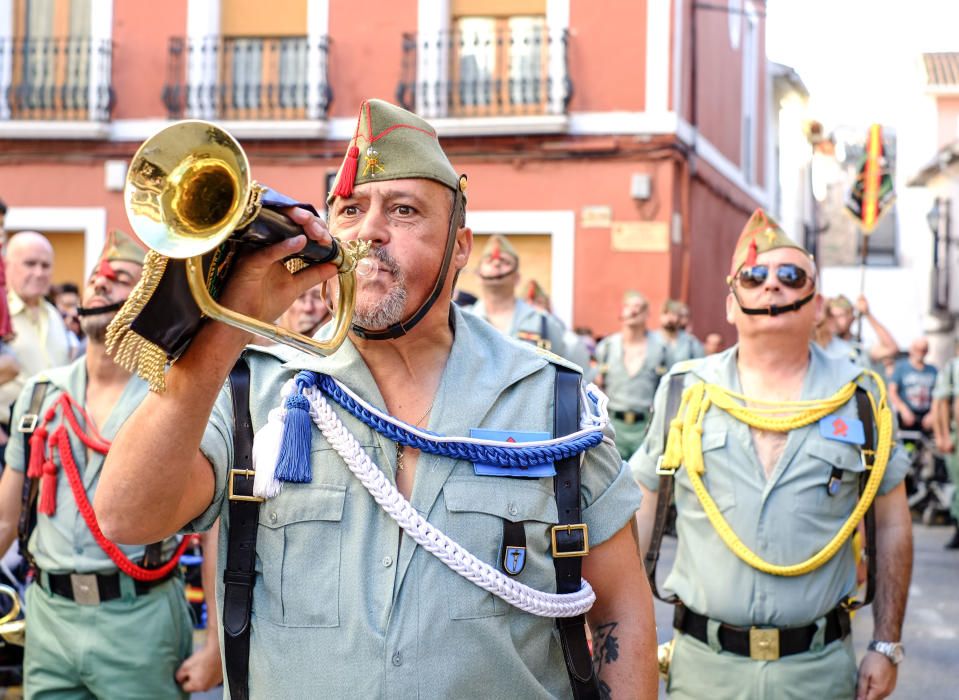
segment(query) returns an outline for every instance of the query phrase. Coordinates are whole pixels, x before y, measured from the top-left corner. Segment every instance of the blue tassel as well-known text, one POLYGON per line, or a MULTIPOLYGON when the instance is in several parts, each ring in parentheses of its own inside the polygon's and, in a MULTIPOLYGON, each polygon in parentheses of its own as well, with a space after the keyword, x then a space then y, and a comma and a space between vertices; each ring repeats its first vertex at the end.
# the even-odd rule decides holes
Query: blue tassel
POLYGON ((275 473, 275 478, 281 482, 308 483, 312 482, 311 453, 312 421, 309 415, 310 402, 300 393, 294 393, 287 400, 285 406, 287 410, 275 473))

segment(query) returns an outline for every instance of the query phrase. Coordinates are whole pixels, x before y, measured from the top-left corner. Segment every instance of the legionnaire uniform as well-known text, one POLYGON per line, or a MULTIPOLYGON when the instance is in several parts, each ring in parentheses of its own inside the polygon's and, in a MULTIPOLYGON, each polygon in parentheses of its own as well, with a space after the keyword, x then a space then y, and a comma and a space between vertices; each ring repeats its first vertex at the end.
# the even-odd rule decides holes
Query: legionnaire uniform
POLYGON ((675 343, 670 343, 662 333, 656 332, 662 342, 667 348, 668 358, 667 362, 670 367, 676 363, 691 359, 702 358, 705 354, 702 343, 693 335, 683 330, 679 330, 677 336, 675 343))
MULTIPOLYGON (((570 687, 552 620, 523 613, 459 576, 401 532, 352 475, 329 443, 314 430, 311 457, 313 483, 289 484, 260 507, 250 661, 250 697, 569 697, 570 687)), ((504 524, 521 523, 526 537, 526 564, 515 579, 541 591, 556 590, 549 530, 558 520, 552 480, 477 475, 471 462, 421 453, 411 503, 433 524, 478 557, 495 566, 502 555, 504 524)), ((469 435, 471 428, 549 432, 551 428, 555 366, 546 357, 509 341, 488 324, 454 307, 455 338, 427 429, 445 435, 469 435)), ((285 348, 248 351, 252 392, 250 407, 254 431, 261 431, 284 383, 299 369, 312 369, 338 379, 374 406, 385 405, 371 374, 349 340, 333 356, 315 359, 285 348)), ((583 521, 588 527, 590 547, 602 542, 624 527, 638 507, 638 487, 608 442, 587 452, 582 468, 583 521)), ((229 531, 227 476, 232 462, 233 411, 228 393, 219 398, 200 448, 216 470, 216 497, 209 510, 191 525, 202 530, 222 514, 221 534, 229 531)), ((393 484, 398 446, 337 407, 335 412, 393 484)))
MULTIPOLYGON (((954 415, 956 398, 959 394, 959 356, 950 359, 938 373, 933 391, 933 400, 949 400, 950 432, 954 445, 956 445, 957 435, 956 426, 959 419, 954 415)), ((957 522, 956 534, 950 542, 950 548, 959 549, 959 451, 955 447, 953 452, 945 454, 945 462, 954 488, 950 514, 957 522)))
POLYGON ((598 365, 597 372, 603 375, 603 389, 609 399, 610 418, 615 428, 617 448, 624 460, 628 460, 641 444, 649 422, 654 395, 661 379, 670 367, 669 352, 658 333, 647 331, 647 347, 644 362, 634 375, 630 375, 623 361, 623 335, 618 332, 603 338, 597 346, 596 355, 598 365))
MULTIPOLYGON (((95 519, 91 505, 106 452, 87 446, 110 441, 147 393, 147 383, 131 376, 104 426, 93 426, 81 408, 86 392, 86 367, 83 357, 66 366, 30 378, 13 409, 13 425, 35 429, 29 451, 32 462, 44 462, 40 479, 39 514, 27 548, 37 568, 26 593, 27 613, 24 680, 27 697, 120 697, 176 698, 187 697, 174 678, 178 666, 192 652, 192 624, 181 580, 176 573, 177 539, 149 546, 113 545, 92 532, 82 512, 95 519), (117 560, 142 564, 149 551, 151 568, 168 571, 154 580, 137 580, 118 569, 117 560), (86 501, 81 508, 74 495, 72 472, 86 501), (103 547, 118 547, 116 560, 106 553, 103 547), (70 449, 62 443, 61 429, 65 431, 70 449), (67 414, 74 416, 79 430, 72 426, 67 414)), ((128 260, 142 263, 144 251, 130 240, 114 235, 100 260, 128 260)), ((14 431, 5 456, 10 469, 28 472, 26 435, 14 431)))
POLYGON ((557 318, 551 314, 551 300, 542 287, 536 280, 530 280, 527 287, 526 300, 532 305, 556 319, 563 327, 563 342, 566 354, 563 356, 581 368, 587 381, 591 378, 590 353, 582 338, 568 328, 557 318))
MULTIPOLYGON (((397 482, 401 442, 374 377, 349 339, 330 357, 316 357, 284 348, 247 348, 248 381, 235 380, 236 369, 217 400, 199 448, 215 469, 215 492, 209 508, 188 526, 195 531, 209 527, 220 516, 220 568, 227 568, 218 583, 218 609, 223 611, 223 648, 231 687, 236 677, 230 672, 232 657, 242 672, 235 695, 248 683, 248 697, 572 697, 571 684, 556 622, 542 613, 525 612, 457 573, 410 533, 408 521, 383 510, 406 502, 397 490, 383 502, 369 492, 374 487, 351 473, 357 460, 376 475, 375 487, 391 490, 397 482), (256 562, 247 549, 248 575, 230 563, 241 541, 235 534, 251 528, 256 562), (332 398, 321 392, 322 381, 340 381, 340 398, 366 402, 368 409, 349 410, 332 398), (247 404, 255 439, 251 450, 242 446, 247 404), (251 600, 244 623, 234 634, 235 611, 251 600), (248 472, 236 472, 248 453, 253 455, 253 486, 248 472), (330 397, 328 406, 307 411, 302 402, 330 397), (233 511, 255 507, 250 527, 233 511), (324 420, 343 421, 332 434, 317 427, 324 420), (379 412, 376 432, 358 417, 379 412), (242 656, 233 656, 248 629, 248 647, 242 656)), ((458 453, 420 451, 406 519, 425 518, 493 571, 477 567, 484 579, 507 580, 565 600, 584 591, 577 573, 574 591, 557 589, 563 562, 578 561, 592 548, 616 535, 635 515, 642 493, 612 446, 612 432, 596 424, 579 432, 589 432, 592 447, 579 449, 573 461, 575 482, 580 485, 565 498, 575 500, 575 509, 557 506, 566 480, 552 477, 572 461, 568 458, 504 471, 458 453), (577 511, 582 522, 569 524, 568 512, 577 511)), ((560 358, 513 341, 476 316, 452 307, 452 342, 424 436, 496 440, 489 450, 513 451, 515 442, 547 439, 560 427, 558 405, 574 408, 559 387, 580 388, 579 374, 560 358)), ((433 129, 417 116, 376 99, 362 105, 358 125, 332 196, 351 197, 354 181, 429 178, 455 191, 451 236, 457 227, 466 178, 457 175, 439 146, 433 129)), ((395 329, 407 322, 379 331, 353 326, 353 333, 371 339, 395 338, 395 329)))
MULTIPOLYGON (((522 299, 517 298, 511 323, 507 335, 518 340, 529 343, 576 362, 570 356, 564 341, 565 328, 557 318, 534 307, 522 299)), ((519 259, 518 254, 505 236, 493 235, 489 239, 482 253, 482 258, 505 256, 510 257, 518 265, 519 259)), ((481 299, 467 309, 472 313, 488 321, 489 317, 484 303, 481 299)))
MULTIPOLYGON (((852 385, 861 386, 880 404, 883 389, 851 362, 832 357, 811 343, 809 364, 799 403, 761 407, 799 418, 803 411, 818 412, 819 420, 795 420, 775 470, 767 477, 755 451, 750 427, 763 418, 763 410, 744 410, 737 367, 737 346, 712 356, 675 365, 656 393, 652 424, 642 448, 629 461, 635 477, 646 488, 658 492, 662 474, 672 472, 678 545, 674 564, 663 588, 678 597, 675 642, 666 686, 671 698, 853 698, 856 690, 857 668, 849 631, 849 616, 842 606, 857 590, 854 548, 845 540, 834 555, 788 575, 766 573, 765 561, 785 565, 808 561, 844 527, 853 528, 849 521, 859 498, 860 478, 867 466, 862 451, 870 449, 852 385), (678 377, 685 394, 677 414, 670 415, 667 404, 673 377, 678 377), (731 535, 756 556, 748 563, 734 553, 725 536, 731 535), (708 511, 699 486, 703 486, 714 508, 708 511), (664 446, 667 425, 670 439, 664 446)), ((878 495, 886 494, 903 480, 909 465, 903 450, 894 448, 878 486, 878 495)), ((893 418, 888 408, 880 405, 876 470, 880 465, 882 438, 889 444, 893 418)), ((759 252, 785 246, 796 247, 776 226, 773 241, 759 235, 759 252)), ((737 248, 738 270, 747 254, 741 238, 737 248)))

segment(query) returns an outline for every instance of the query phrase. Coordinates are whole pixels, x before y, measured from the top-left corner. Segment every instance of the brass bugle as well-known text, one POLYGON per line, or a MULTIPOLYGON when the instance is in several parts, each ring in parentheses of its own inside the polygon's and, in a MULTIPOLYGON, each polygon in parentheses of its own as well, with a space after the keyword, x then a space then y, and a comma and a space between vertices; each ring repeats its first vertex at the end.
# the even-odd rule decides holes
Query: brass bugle
POLYGON ((0 637, 7 643, 23 647, 25 638, 25 620, 20 616, 21 606, 19 595, 14 588, 4 584, 0 584, 0 594, 7 596, 10 600, 10 610, 0 618, 0 637))
MULTIPOLYGON (((131 162, 125 186, 125 204, 131 227, 139 239, 164 260, 148 256, 142 281, 112 324, 107 339, 108 350, 121 343, 126 330, 131 329, 151 348, 150 366, 156 366, 161 351, 168 362, 176 359, 188 345, 204 316, 313 354, 329 355, 341 345, 350 330, 354 305, 356 264, 369 252, 369 242, 332 240, 328 246, 309 240, 303 249, 286 261, 292 272, 311 264, 330 263, 336 266, 339 288, 333 333, 325 340, 316 340, 229 310, 215 301, 236 256, 302 234, 302 229, 277 209, 295 203, 252 181, 249 162, 242 148, 229 133, 209 121, 187 120, 167 126, 141 145, 131 162)), ((115 354, 117 361, 144 376, 139 359, 129 357, 143 349, 129 345, 115 354)))

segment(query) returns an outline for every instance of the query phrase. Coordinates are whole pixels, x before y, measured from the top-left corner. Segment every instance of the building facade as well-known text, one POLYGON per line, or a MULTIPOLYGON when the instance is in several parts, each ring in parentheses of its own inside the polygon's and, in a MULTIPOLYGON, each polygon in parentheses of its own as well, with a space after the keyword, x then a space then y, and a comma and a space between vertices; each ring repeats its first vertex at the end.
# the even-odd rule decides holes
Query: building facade
MULTIPOLYGON (((0 0, 0 197, 9 205, 8 230, 36 229, 48 234, 57 246, 57 280, 83 280, 109 228, 128 228, 122 193, 127 163, 141 142, 174 119, 197 118, 219 122, 244 145, 255 179, 298 199, 321 205, 353 131, 359 102, 368 97, 384 98, 416 111, 433 122, 455 167, 470 176, 468 222, 479 239, 494 232, 511 236, 522 253, 522 277, 539 281, 551 295, 555 313, 572 326, 587 326, 600 335, 616 329, 623 290, 642 290, 656 309, 667 296, 687 300, 693 310, 694 332, 724 331, 723 291, 729 256, 741 226, 755 206, 768 206, 775 179, 769 171, 767 128, 770 89, 765 60, 764 3, 751 0, 696 3, 691 0, 371 0, 361 5, 343 0, 171 0, 159 4, 123 0, 0 0)), ((476 288, 475 275, 461 275, 462 287, 476 288)))

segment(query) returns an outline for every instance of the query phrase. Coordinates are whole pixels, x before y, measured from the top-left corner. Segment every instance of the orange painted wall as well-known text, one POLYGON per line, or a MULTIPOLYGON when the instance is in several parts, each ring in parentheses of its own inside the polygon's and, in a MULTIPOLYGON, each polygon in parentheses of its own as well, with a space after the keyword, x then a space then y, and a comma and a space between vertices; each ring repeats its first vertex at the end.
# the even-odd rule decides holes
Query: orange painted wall
POLYGON ((613 110, 642 111, 645 106, 647 0, 607 0, 601 3, 579 1, 570 2, 570 37, 568 47, 568 64, 574 91, 570 106, 570 111, 600 111, 613 110))
POLYGON ((959 96, 943 96, 937 98, 938 118, 938 135, 937 146, 941 147, 953 142, 959 137, 959 96))
POLYGON ((402 34, 417 32, 418 0, 392 0, 368 4, 342 1, 331 2, 329 16, 330 51, 329 56, 329 76, 333 92, 330 117, 354 116, 361 102, 366 98, 375 97, 395 102, 396 88, 401 76, 402 53, 402 34))
POLYGON ((132 119, 166 117, 166 110, 162 102, 162 91, 167 78, 168 44, 171 37, 186 37, 186 0, 165 0, 161 2, 113 2, 113 83, 117 100, 113 113, 114 119, 132 119))

